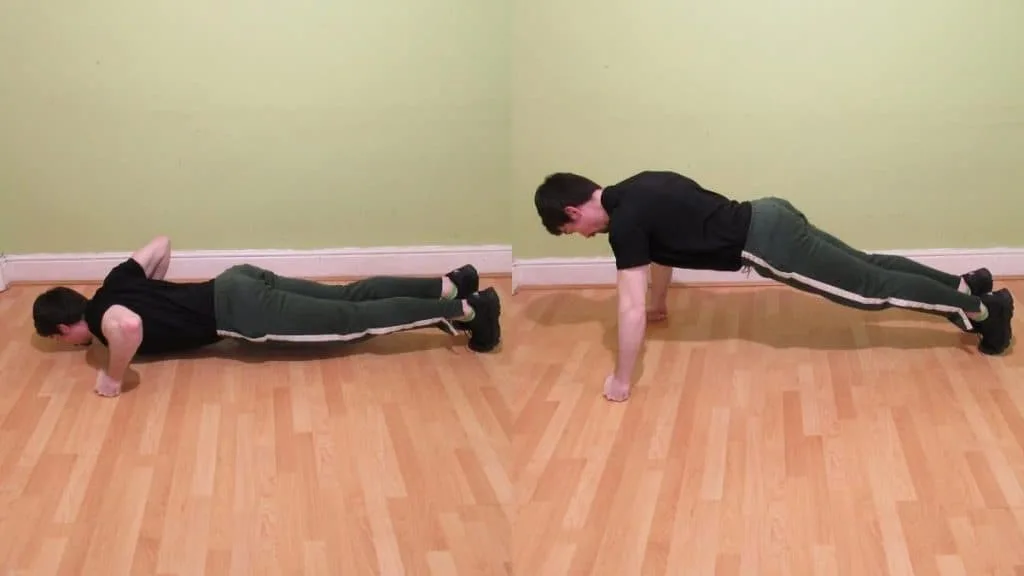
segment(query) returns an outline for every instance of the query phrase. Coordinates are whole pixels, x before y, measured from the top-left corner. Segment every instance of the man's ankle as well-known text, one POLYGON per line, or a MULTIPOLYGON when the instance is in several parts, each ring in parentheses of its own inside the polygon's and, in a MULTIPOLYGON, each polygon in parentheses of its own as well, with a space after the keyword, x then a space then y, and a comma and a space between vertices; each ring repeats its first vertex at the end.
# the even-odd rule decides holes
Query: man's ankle
POLYGON ((981 322, 988 318, 989 312, 987 308, 983 302, 979 311, 980 312, 969 313, 968 316, 972 321, 981 322))
POLYGON ((458 291, 457 287, 451 279, 447 276, 441 276, 441 299, 446 300, 454 300, 458 295, 458 291))
POLYGON ((462 303, 464 315, 456 320, 463 322, 468 322, 472 321, 475 317, 475 311, 470 304, 468 300, 463 300, 462 303))

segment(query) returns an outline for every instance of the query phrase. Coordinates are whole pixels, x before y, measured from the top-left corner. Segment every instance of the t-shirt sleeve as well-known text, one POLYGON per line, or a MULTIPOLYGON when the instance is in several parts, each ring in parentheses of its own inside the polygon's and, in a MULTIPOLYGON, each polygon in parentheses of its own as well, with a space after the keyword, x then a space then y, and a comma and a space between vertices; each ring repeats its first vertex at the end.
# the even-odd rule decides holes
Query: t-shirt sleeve
POLYGON ((108 296, 109 290, 116 290, 118 286, 147 279, 145 271, 139 263, 132 258, 128 258, 113 268, 108 274, 87 305, 84 318, 91 333, 105 345, 109 344, 102 332, 102 318, 113 302, 108 296))
POLYGON ((102 322, 103 316, 110 307, 111 303, 104 295, 101 287, 87 305, 84 316, 84 319, 91 333, 105 345, 109 344, 102 331, 102 322))
POLYGON ((116 266, 109 272, 104 280, 104 285, 113 284, 127 280, 134 281, 147 279, 145 271, 139 263, 134 258, 129 258, 116 266))
POLYGON ((632 219, 623 219, 612 223, 609 230, 609 240, 616 262, 616 269, 621 270, 628 269, 649 264, 651 261, 650 257, 648 233, 639 223, 632 219))

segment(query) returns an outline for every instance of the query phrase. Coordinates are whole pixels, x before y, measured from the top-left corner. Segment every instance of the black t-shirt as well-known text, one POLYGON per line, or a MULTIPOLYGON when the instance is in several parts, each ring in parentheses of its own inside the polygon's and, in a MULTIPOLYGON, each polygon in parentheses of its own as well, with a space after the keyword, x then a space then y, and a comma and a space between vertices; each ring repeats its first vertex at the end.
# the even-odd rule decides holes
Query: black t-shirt
POLYGON ((742 252, 746 241, 751 214, 751 203, 732 200, 704 188, 690 178, 672 172, 658 171, 644 171, 617 184, 603 188, 602 205, 610 217, 608 229, 609 239, 619 270, 655 263, 677 268, 729 271, 739 270, 743 267, 742 252))
POLYGON ((104 313, 113 305, 121 305, 137 314, 142 320, 143 339, 137 353, 143 355, 176 352, 199 348, 218 341, 214 303, 213 280, 195 283, 178 283, 147 278, 144 270, 138 262, 130 258, 111 270, 87 305, 85 319, 91 333, 105 345, 109 345, 102 331, 101 324, 104 313))

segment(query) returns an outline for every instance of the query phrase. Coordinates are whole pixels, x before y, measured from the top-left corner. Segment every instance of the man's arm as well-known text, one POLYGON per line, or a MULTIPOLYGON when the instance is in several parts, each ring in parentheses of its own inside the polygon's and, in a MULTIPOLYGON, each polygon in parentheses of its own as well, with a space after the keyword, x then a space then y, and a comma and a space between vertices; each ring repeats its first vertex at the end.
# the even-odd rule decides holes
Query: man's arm
POLYGON ((635 365, 643 342, 646 325, 646 302, 648 265, 618 271, 618 359, 614 376, 620 385, 628 386, 631 381, 635 365))
POLYGON ((144 269, 147 277, 160 280, 164 278, 169 266, 171 250, 170 239, 166 236, 158 236, 132 254, 132 258, 144 269))
POLYGON ((667 299, 668 289, 672 279, 673 268, 658 264, 652 263, 650 268, 651 284, 651 298, 650 309, 648 312, 648 319, 653 321, 662 320, 667 317, 667 299))
POLYGON ((650 240, 642 214, 632 214, 628 211, 618 213, 609 226, 609 241, 613 251, 618 272, 618 354, 615 370, 605 381, 604 394, 607 399, 613 401, 623 401, 628 398, 635 364, 642 347, 646 325, 646 301, 648 285, 648 271, 652 262, 649 246, 650 240))
POLYGON ((139 316, 124 306, 113 305, 104 314, 101 321, 101 328, 104 336, 108 342, 109 357, 105 375, 119 387, 131 361, 137 351, 142 340, 142 322, 139 316))

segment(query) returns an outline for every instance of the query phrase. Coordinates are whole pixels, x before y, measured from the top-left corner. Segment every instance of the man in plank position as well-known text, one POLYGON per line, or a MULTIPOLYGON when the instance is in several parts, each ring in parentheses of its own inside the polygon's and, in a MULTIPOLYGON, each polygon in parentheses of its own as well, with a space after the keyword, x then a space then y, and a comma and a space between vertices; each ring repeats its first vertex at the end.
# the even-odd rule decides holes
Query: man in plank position
POLYGON ((168 238, 159 236, 110 271, 91 299, 67 287, 50 288, 35 300, 33 314, 37 334, 73 345, 88 345, 96 338, 109 348, 108 366, 98 374, 95 392, 108 397, 120 394, 122 379, 134 356, 186 351, 210 345, 226 337, 257 341, 285 341, 308 342, 346 341, 426 327, 437 327, 454 336, 461 330, 470 333, 469 349, 488 353, 500 343, 500 300, 493 287, 478 292, 479 278, 473 265, 465 265, 438 278, 374 277, 344 285, 332 285, 282 276, 249 264, 235 265, 210 280, 199 282, 172 282, 164 279, 172 255, 168 238))
POLYGON ((853 248, 815 226, 787 200, 772 197, 740 202, 706 189, 690 178, 668 171, 645 171, 604 189, 586 177, 571 173, 550 174, 535 191, 535 206, 544 227, 553 235, 578 234, 587 238, 607 232, 618 270, 618 359, 614 373, 606 379, 604 392, 609 401, 627 400, 635 362, 641 348, 647 321, 660 321, 667 316, 666 296, 673 268, 733 271, 752 267, 759 275, 853 308, 873 311, 896 307, 944 316, 965 331, 980 334, 979 351, 991 355, 1004 353, 1012 339, 1013 296, 1005 289, 992 293, 992 276, 985 267, 958 277, 900 256, 866 253, 853 248), (649 269, 652 302, 646 303, 649 269))

